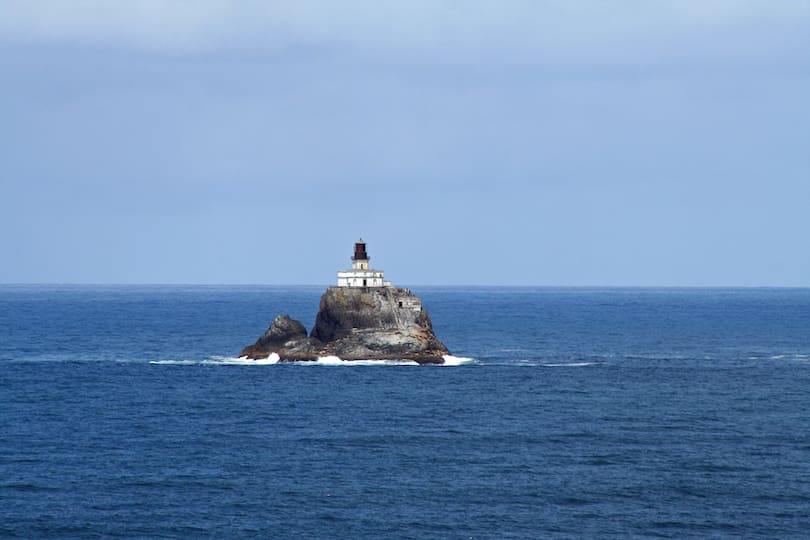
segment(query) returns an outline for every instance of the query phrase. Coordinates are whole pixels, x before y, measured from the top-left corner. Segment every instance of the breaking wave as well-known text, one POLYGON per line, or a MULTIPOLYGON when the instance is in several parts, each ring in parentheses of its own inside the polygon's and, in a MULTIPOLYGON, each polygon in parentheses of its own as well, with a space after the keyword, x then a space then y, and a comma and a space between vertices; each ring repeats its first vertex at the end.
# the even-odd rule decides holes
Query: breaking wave
POLYGON ((279 355, 272 352, 268 358, 255 360, 249 359, 245 356, 241 357, 224 357, 216 356, 201 360, 160 360, 150 361, 149 364, 168 365, 271 365, 279 363, 279 355))
MULTIPOLYGON (((224 357, 216 356, 200 360, 155 360, 148 363, 159 365, 276 365, 280 359, 277 353, 272 353, 268 358, 255 360, 244 357, 224 357)), ((303 361, 289 363, 293 365, 328 366, 418 366, 419 364, 412 360, 344 360, 336 356, 319 357, 316 361, 303 361)), ((443 366, 457 366, 475 362, 474 358, 457 357, 445 354, 443 366)))
POLYGON ((314 362, 299 362, 303 365, 339 366, 371 366, 394 365, 398 365, 415 366, 420 365, 416 362, 411 360, 349 360, 351 361, 344 360, 336 356, 327 356, 325 357, 320 357, 314 362))
POLYGON ((444 361, 443 366, 457 366, 467 364, 474 363, 477 361, 473 358, 467 357, 457 357, 450 355, 444 355, 443 357, 444 361))
MULTIPOLYGON (((399 365, 416 366, 420 364, 412 360, 344 360, 336 356, 319 357, 316 362, 301 362, 301 364, 320 365, 337 365, 358 366, 389 365, 399 365)), ((470 363, 475 362, 474 358, 457 357, 450 355, 443 355, 444 363, 436 365, 447 366, 457 366, 470 363)))

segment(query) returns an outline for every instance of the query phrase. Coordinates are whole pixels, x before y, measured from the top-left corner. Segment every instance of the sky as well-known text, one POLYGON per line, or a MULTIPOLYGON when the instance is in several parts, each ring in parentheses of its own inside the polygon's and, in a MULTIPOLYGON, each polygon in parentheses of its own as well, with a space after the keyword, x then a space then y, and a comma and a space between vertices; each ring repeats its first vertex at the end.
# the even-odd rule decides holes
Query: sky
POLYGON ((349 267, 354 241, 365 239, 373 266, 401 285, 693 286, 810 286, 810 3, 805 0, 618 0, 383 1, 73 0, 0 0, 0 283, 331 284, 338 269, 349 267))

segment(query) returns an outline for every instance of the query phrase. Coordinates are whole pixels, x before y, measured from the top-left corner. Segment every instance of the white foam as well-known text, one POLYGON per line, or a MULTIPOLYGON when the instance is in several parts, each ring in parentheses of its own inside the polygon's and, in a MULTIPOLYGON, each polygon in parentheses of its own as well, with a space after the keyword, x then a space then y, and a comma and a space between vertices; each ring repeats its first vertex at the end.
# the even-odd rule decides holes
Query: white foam
MULTIPOLYGON (((249 359, 245 356, 236 358, 230 357, 215 356, 200 360, 160 360, 150 361, 150 364, 167 365, 273 365, 279 363, 280 359, 278 353, 271 353, 268 358, 255 360, 249 359)), ((387 360, 344 360, 336 356, 319 357, 316 361, 305 361, 293 362, 298 365, 339 366, 418 366, 419 362, 404 359, 400 360, 391 359, 387 360)), ((475 362, 475 358, 457 357, 445 354, 443 366, 457 366, 475 362)))
POLYGON ((440 365, 447 366, 457 366, 471 363, 476 362, 474 358, 461 357, 457 357, 450 355, 443 355, 444 363, 440 365))
POLYGON ((399 366, 404 365, 419 365, 418 363, 410 360, 344 360, 336 356, 327 356, 325 357, 320 357, 314 362, 299 362, 303 365, 339 366, 376 366, 395 365, 399 366))
POLYGON ((270 365, 279 363, 280 358, 277 353, 273 352, 268 357, 264 359, 250 360, 245 357, 241 357, 236 360, 240 363, 251 364, 270 365))
POLYGON ((570 363, 545 363, 541 365, 548 367, 580 367, 589 366, 595 364, 592 362, 574 362, 570 363))
POLYGON ((277 353, 271 353, 268 358, 251 360, 245 356, 236 358, 232 357, 213 356, 207 359, 199 360, 164 360, 150 361, 149 364, 170 365, 272 365, 278 363, 280 359, 277 353))
POLYGON ((782 354, 778 354, 766 356, 762 355, 756 356, 748 356, 747 359, 750 360, 783 360, 798 361, 805 360, 810 358, 807 354, 795 353, 786 353, 782 354))
POLYGON ((325 357, 320 357, 316 360, 315 364, 326 365, 341 365, 345 363, 342 359, 336 356, 327 356, 325 357))

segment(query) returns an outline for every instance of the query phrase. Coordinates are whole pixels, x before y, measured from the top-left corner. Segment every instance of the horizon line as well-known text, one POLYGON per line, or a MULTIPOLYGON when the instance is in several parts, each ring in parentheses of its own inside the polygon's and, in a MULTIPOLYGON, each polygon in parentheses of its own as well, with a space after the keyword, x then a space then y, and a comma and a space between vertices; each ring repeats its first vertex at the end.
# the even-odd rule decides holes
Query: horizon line
MULTIPOLYGON (((686 285, 634 285, 598 284, 574 285, 547 284, 403 284, 400 288, 426 287, 431 288, 547 288, 592 289, 603 288, 626 289, 809 289, 810 285, 686 285)), ((0 282, 0 287, 12 287, 16 286, 25 287, 71 286, 78 287, 248 287, 338 287, 334 285, 304 283, 235 283, 215 282, 195 283, 173 282, 25 282, 0 282)))

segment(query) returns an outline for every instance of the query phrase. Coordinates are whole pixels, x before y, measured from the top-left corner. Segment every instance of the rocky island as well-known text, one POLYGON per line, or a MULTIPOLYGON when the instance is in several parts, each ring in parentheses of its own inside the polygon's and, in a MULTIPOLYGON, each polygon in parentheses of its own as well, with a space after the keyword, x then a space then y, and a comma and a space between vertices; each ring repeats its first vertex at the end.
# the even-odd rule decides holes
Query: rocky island
POLYGON ((279 362, 314 361, 319 358, 333 356, 346 361, 357 360, 409 360, 424 364, 442 364, 450 352, 434 334, 430 318, 420 299, 408 289, 395 287, 384 279, 382 271, 369 269, 369 259, 364 241, 356 242, 351 270, 338 271, 338 286, 328 288, 322 296, 314 327, 309 335, 303 324, 285 315, 276 317, 266 332, 253 344, 243 349, 239 356, 251 359, 264 359, 276 353, 279 362))

